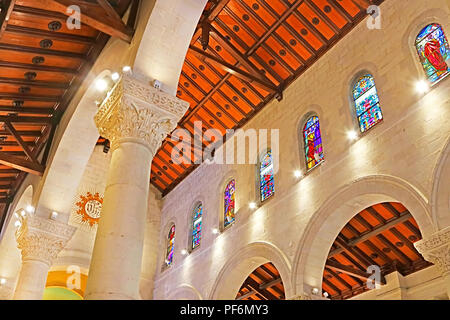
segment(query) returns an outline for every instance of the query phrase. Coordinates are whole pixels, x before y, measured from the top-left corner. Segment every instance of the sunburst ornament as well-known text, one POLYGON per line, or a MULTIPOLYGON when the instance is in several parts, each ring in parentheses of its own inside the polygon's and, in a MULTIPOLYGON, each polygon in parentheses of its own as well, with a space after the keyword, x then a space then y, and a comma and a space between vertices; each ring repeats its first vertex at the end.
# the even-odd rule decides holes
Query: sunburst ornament
POLYGON ((86 195, 79 195, 79 201, 75 203, 78 208, 76 212, 81 218, 81 223, 87 224, 91 227, 98 224, 100 216, 103 203, 103 199, 97 191, 94 195, 93 193, 87 191, 86 195))

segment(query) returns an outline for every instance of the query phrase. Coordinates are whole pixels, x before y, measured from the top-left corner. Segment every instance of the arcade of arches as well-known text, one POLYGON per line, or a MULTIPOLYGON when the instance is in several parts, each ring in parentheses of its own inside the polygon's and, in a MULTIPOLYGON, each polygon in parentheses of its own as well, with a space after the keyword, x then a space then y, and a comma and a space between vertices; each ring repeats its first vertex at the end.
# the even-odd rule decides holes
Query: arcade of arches
POLYGON ((123 299, 235 299, 239 300, 450 299, 450 10, 448 0, 91 0, 2 0, 0 16, 0 299, 36 300, 123 299))

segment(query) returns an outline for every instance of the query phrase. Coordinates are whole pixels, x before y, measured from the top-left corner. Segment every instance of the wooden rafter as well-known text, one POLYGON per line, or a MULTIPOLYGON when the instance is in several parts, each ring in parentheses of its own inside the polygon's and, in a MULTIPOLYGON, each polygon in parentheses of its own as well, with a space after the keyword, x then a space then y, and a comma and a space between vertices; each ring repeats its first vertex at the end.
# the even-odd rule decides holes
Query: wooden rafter
MULTIPOLYGON (((356 278, 366 281, 370 279, 371 274, 368 273, 354 268, 350 266, 347 266, 335 261, 328 259, 326 263, 325 267, 332 270, 341 272, 356 278)), ((384 276, 380 275, 380 283, 382 284, 386 284, 386 280, 384 276)))
POLYGON ((15 0, 3 0, 2 3, 0 14, 0 40, 8 24, 10 16, 13 10, 15 4, 15 0))

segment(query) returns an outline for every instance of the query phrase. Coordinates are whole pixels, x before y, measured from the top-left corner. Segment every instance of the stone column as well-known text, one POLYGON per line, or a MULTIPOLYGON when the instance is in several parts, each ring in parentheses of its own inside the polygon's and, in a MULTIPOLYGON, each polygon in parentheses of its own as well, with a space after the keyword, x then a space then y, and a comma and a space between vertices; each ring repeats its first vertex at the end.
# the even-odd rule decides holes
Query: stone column
POLYGON ((430 237, 422 239, 414 244, 417 250, 421 253, 425 260, 431 262, 437 266, 442 274, 446 285, 447 293, 450 300, 450 226, 435 233, 430 237))
POLYGON ((103 103, 95 117, 95 121, 101 135, 111 141, 111 159, 103 206, 96 237, 86 290, 85 299, 139 299, 139 286, 143 248, 151 165, 152 159, 165 137, 175 128, 178 121, 185 113, 189 105, 185 102, 152 87, 145 82, 129 75, 124 75, 118 82, 103 103))
POLYGON ((74 234, 76 228, 63 223, 33 215, 27 215, 22 221, 22 225, 17 231, 16 235, 18 247, 21 251, 22 257, 22 265, 14 295, 14 300, 38 300, 42 299, 48 272, 54 260, 74 234))

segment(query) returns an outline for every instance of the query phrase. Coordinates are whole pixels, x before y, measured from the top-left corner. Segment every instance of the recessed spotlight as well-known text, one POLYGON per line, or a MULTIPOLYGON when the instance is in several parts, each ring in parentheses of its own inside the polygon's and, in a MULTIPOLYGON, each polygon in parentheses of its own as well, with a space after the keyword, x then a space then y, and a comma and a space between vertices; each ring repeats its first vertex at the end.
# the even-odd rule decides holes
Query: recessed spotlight
POLYGON ((428 82, 424 80, 421 80, 416 83, 416 90, 419 94, 423 94, 429 91, 429 86, 428 82))
POLYGON ((350 141, 353 141, 357 139, 358 138, 358 134, 355 130, 351 130, 347 132, 347 136, 350 141))

